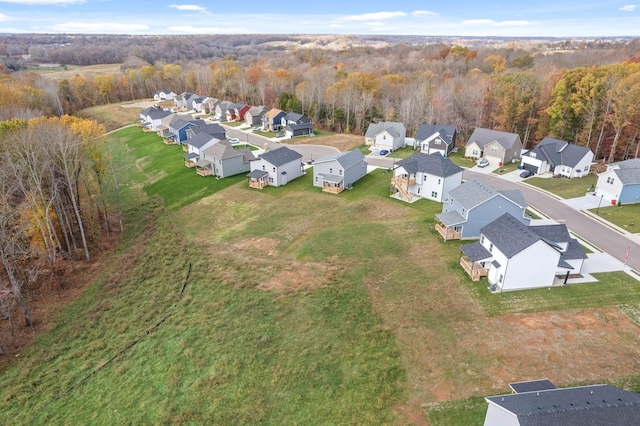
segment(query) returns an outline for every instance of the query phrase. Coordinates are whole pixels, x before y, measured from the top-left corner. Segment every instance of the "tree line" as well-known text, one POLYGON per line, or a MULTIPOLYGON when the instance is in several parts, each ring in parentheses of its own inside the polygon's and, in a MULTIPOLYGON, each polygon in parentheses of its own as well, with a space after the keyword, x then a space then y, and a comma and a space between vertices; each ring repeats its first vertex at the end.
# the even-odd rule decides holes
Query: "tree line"
MULTIPOLYGON (((56 282, 69 265, 73 268, 73 260, 91 261, 91 247, 107 232, 111 232, 109 209, 103 190, 109 157, 104 152, 105 128, 96 122, 65 115, 61 117, 38 117, 27 120, 15 118, 0 122, 0 245, 0 313, 9 320, 12 336, 15 324, 13 316, 16 305, 24 320, 25 325, 30 327, 33 323, 30 301, 31 286, 37 282, 56 282)), ((0 340, 0 355, 4 352, 0 340)))

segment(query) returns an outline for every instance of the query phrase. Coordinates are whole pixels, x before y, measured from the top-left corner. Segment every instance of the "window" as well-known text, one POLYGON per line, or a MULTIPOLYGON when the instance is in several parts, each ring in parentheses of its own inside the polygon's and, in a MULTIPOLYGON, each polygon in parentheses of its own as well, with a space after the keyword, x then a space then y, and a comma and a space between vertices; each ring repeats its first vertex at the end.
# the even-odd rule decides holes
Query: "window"
POLYGON ((269 183, 273 183, 273 178, 269 177, 269 183))
POLYGON ((440 145, 442 141, 441 140, 440 138, 436 138, 434 142, 435 142, 436 145, 440 145))
POLYGON ((262 165, 262 170, 265 171, 266 169, 265 170, 265 165, 262 165))
POLYGON ((500 274, 499 279, 499 283, 502 283, 503 281, 503 274, 500 274))
POLYGON ((479 156, 479 151, 475 150, 472 151, 472 156, 477 157, 479 156))
POLYGON ((273 172, 276 172, 276 167, 273 167, 273 172))
POLYGON ((438 197, 438 193, 436 191, 432 191, 431 196, 431 197, 436 198, 438 197))
POLYGON ((454 204, 453 203, 453 199, 452 197, 449 201, 450 205, 454 204))
POLYGON ((441 184, 441 179, 438 179, 438 184, 441 184))
POLYGON ((536 159, 536 155, 537 156, 535 152, 530 152, 529 154, 530 158, 535 159, 536 159))
POLYGON ((606 181, 608 184, 612 184, 614 183, 614 179, 612 177, 608 177, 606 181))
POLYGON ((587 172, 589 170, 589 166, 585 166, 584 168, 584 172, 587 172))
POLYGON ((427 175, 425 175, 427 174, 423 175, 423 181, 425 181, 426 183, 427 179, 427 175))
POLYGON ((315 177, 315 182, 318 182, 318 176, 315 177))
POLYGON ((484 235, 481 235, 480 242, 483 243, 484 243, 484 235))
POLYGON ((333 169, 331 167, 329 170, 329 174, 332 174, 333 173, 333 169))
POLYGON ((496 152, 498 151, 498 147, 494 146, 492 148, 491 146, 491 151, 496 152))
POLYGON ((341 168, 339 171, 339 175, 342 175, 343 171, 341 168))
POLYGON ((489 252, 491 252, 492 254, 493 245, 491 242, 489 245, 489 252))
POLYGON ((466 211, 463 207, 461 214, 464 216, 466 212, 466 211))

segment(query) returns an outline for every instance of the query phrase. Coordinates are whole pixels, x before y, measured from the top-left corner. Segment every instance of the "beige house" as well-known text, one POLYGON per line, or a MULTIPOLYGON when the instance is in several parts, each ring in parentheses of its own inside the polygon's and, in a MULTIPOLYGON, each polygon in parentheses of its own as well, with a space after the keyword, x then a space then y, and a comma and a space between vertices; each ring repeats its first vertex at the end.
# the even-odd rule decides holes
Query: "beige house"
POLYGON ((521 155, 522 145, 519 135, 512 133, 481 128, 476 128, 466 144, 465 152, 465 156, 476 159, 485 158, 493 165, 497 166, 519 160, 521 155))

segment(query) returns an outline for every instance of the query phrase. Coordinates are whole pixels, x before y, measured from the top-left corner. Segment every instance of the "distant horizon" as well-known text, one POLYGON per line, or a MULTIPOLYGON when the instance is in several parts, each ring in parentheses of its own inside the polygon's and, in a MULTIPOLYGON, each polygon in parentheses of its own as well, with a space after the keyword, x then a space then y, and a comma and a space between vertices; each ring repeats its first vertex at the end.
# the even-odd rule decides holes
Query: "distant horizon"
POLYGON ((254 34, 323 35, 458 37, 545 38, 640 38, 640 5, 623 1, 540 0, 536 2, 480 2, 468 0, 453 0, 445 4, 431 1, 409 0, 391 4, 387 1, 370 0, 363 4, 330 0, 300 4, 294 7, 276 6, 254 0, 211 6, 202 3, 128 2, 121 0, 0 0, 0 34, 137 35, 250 35, 254 34))

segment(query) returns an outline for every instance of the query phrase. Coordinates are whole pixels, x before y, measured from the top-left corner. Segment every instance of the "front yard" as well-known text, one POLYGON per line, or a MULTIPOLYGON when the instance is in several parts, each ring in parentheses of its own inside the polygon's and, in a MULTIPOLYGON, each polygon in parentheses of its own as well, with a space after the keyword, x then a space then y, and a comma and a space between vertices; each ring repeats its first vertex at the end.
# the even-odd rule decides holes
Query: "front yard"
POLYGON ((526 183, 540 188, 550 192, 562 198, 567 199, 585 196, 584 195, 595 186, 598 177, 594 175, 588 175, 581 178, 575 178, 571 179, 563 178, 548 178, 532 177, 526 180, 526 183))
POLYGON ((609 206, 611 205, 602 206, 598 209, 590 209, 591 213, 596 213, 606 220, 632 233, 640 233, 640 203, 636 204, 628 204, 620 206, 609 206))

